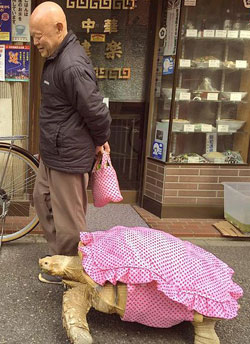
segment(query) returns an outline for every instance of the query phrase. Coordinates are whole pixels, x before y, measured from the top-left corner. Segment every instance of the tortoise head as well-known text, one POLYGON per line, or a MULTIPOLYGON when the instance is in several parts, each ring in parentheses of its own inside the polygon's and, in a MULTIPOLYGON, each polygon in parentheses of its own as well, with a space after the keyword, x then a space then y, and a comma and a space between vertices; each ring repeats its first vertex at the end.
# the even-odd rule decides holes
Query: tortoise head
POLYGON ((78 276, 79 272, 82 272, 82 268, 80 259, 76 256, 72 256, 54 255, 54 256, 42 258, 43 259, 39 259, 39 264, 42 270, 47 273, 51 275, 54 275, 59 276, 65 279, 74 280, 78 280, 78 276))

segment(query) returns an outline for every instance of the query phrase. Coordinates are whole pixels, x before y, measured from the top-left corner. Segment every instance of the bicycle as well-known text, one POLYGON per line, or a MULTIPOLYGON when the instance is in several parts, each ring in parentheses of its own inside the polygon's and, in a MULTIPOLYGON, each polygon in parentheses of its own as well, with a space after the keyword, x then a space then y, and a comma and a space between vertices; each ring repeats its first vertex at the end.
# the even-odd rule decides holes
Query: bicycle
POLYGON ((27 234, 35 228, 39 221, 34 208, 33 201, 33 190, 39 164, 38 160, 28 151, 14 144, 15 140, 23 140, 28 138, 24 135, 12 136, 0 137, 0 218, 1 222, 0 243, 0 248, 3 242, 9 242, 20 238, 27 234), (3 141, 10 141, 10 143, 2 142, 3 141))

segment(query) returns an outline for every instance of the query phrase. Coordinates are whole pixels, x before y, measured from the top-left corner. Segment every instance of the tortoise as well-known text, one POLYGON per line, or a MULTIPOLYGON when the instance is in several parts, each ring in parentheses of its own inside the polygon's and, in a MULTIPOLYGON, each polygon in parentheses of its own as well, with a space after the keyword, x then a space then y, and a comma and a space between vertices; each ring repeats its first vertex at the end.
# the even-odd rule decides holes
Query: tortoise
MULTIPOLYGON (((86 317, 91 307, 108 314, 116 313, 125 321, 131 287, 144 287, 143 292, 148 285, 156 286, 155 280, 151 283, 140 283, 140 279, 136 286, 128 282, 134 272, 132 268, 126 271, 126 277, 109 278, 98 275, 94 276, 93 270, 98 269, 98 259, 104 260, 102 255, 105 251, 105 246, 109 245, 109 250, 104 254, 109 254, 107 261, 112 261, 111 257, 116 248, 118 253, 116 263, 117 268, 120 255, 123 260, 123 255, 119 249, 125 245, 121 237, 131 238, 133 234, 133 240, 146 241, 143 250, 151 245, 149 237, 159 240, 157 244, 164 242, 164 250, 171 250, 166 246, 167 240, 176 254, 185 247, 185 254, 190 255, 190 250, 195 249, 195 258, 192 263, 188 262, 188 266, 194 264, 194 270, 199 270, 203 254, 207 260, 212 258, 212 263, 215 268, 215 274, 220 273, 219 265, 228 270, 228 274, 232 275, 232 270, 217 258, 199 247, 160 231, 148 228, 137 227, 131 228, 118 226, 106 231, 99 231, 91 233, 80 233, 79 256, 68 256, 56 255, 43 258, 39 260, 39 265, 43 271, 52 275, 61 276, 66 287, 63 297, 62 310, 63 325, 71 342, 75 344, 89 344, 93 343, 86 317), (98 249, 100 257, 98 258, 98 249)), ((232 281, 229 294, 234 294, 234 300, 226 300, 222 307, 224 310, 226 303, 231 302, 230 311, 231 316, 222 316, 216 317, 208 316, 206 312, 201 312, 199 306, 188 307, 184 297, 182 303, 171 300, 160 290, 154 289, 154 295, 159 294, 162 303, 162 297, 168 301, 167 306, 177 305, 185 308, 192 316, 174 323, 178 323, 184 320, 190 320, 195 329, 194 344, 219 344, 220 341, 215 331, 215 325, 218 320, 235 317, 239 308, 237 300, 242 294, 241 288, 232 281)), ((172 250, 167 257, 171 266, 172 250)), ((136 317, 132 320, 148 325, 145 321, 139 321, 136 317)), ((135 278, 140 274, 137 263, 135 278)), ((142 279, 146 278, 147 272, 143 270, 142 279)), ((136 245, 131 247, 137 251, 141 249, 136 245)), ((115 273, 117 277, 120 271, 125 271, 118 268, 115 273)), ((150 248, 145 256, 150 258, 150 248)), ((168 314, 169 309, 163 309, 168 314)), ((171 327, 165 325, 158 327, 171 327)), ((139 251, 140 260, 142 255, 139 251)), ((197 294, 194 296, 199 300, 197 294)), ((138 289, 140 294, 142 289, 138 289)))

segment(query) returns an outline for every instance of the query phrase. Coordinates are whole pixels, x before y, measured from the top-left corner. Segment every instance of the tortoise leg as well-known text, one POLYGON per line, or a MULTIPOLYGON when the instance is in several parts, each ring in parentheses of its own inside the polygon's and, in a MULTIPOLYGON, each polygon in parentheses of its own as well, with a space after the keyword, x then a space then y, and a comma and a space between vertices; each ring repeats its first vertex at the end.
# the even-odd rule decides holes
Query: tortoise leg
POLYGON ((195 315, 194 320, 192 323, 194 327, 195 333, 195 337, 194 344, 220 344, 220 341, 215 331, 215 327, 216 321, 218 319, 203 317, 201 314, 201 318, 196 316, 195 315))
POLYGON ((93 343, 92 337, 89 332, 89 328, 86 317, 88 312, 91 307, 91 301, 89 295, 89 286, 86 284, 81 284, 77 286, 64 292, 62 309, 62 313, 63 325, 66 330, 68 337, 73 344, 89 344, 93 343))

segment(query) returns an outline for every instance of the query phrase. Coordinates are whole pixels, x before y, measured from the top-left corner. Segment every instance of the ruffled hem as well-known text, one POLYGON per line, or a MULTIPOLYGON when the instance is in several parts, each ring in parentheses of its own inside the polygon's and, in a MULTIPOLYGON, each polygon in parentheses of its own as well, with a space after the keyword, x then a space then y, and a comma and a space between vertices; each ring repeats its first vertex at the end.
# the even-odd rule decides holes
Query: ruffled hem
MULTIPOLYGON (((81 237, 82 244, 86 245, 79 248, 83 255, 82 263, 83 267, 90 277, 98 284, 103 285, 108 281, 114 285, 120 282, 130 285, 146 284, 156 281, 157 289, 162 292, 170 299, 186 306, 191 311, 196 311, 204 316, 228 319, 236 318, 238 311, 238 305, 237 301, 243 294, 242 288, 232 281, 232 276, 234 272, 230 267, 208 252, 190 243, 185 243, 186 249, 192 253, 197 261, 209 261, 208 270, 205 264, 202 271, 202 264, 200 267, 200 275, 196 274, 193 280, 188 274, 184 284, 180 282, 181 273, 177 272, 164 274, 154 266, 154 270, 141 265, 135 266, 134 260, 123 259, 123 253, 117 255, 117 259, 113 256, 113 260, 107 260, 104 265, 103 257, 112 255, 113 251, 116 246, 110 246, 106 238, 103 239, 103 233, 96 232, 94 236, 93 233, 84 233, 81 237), (101 253, 100 258, 95 250, 96 242, 101 253), (104 255, 102 247, 107 248, 104 255), (210 279, 206 279, 207 273, 210 279)), ((179 246, 179 241, 168 234, 166 237, 175 242, 179 246)), ((183 258, 179 264, 181 265, 185 258, 183 258)), ((111 234, 115 236, 116 232, 111 234)), ((186 266, 188 261, 185 260, 186 266)))
MULTIPOLYGON (((175 286, 170 284, 166 284, 166 281, 161 278, 150 271, 140 268, 121 268, 102 271, 96 267, 90 268, 91 264, 93 266, 93 261, 90 257, 86 256, 86 249, 83 259, 83 266, 90 277, 98 284, 103 285, 107 282, 109 282, 115 285, 119 282, 132 285, 135 284, 145 284, 155 281, 157 285, 157 289, 165 294, 169 298, 174 301, 183 304, 190 310, 196 311, 204 316, 221 318, 226 319, 231 319, 237 316, 238 310, 238 305, 237 300, 244 294, 241 288, 231 280, 227 285, 227 286, 223 300, 213 299, 206 294, 207 293, 202 294, 196 291, 182 290, 175 286)), ((228 275, 231 279, 231 269, 229 269, 228 275)))

